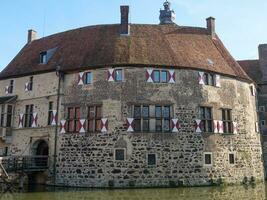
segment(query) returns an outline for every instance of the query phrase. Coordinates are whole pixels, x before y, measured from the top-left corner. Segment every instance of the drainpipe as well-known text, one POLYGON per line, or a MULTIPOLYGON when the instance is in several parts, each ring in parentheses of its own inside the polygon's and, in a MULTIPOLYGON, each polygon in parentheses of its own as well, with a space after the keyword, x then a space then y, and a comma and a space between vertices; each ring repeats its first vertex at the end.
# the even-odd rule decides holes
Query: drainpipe
POLYGON ((56 184, 56 169, 57 153, 57 148, 58 132, 58 127, 59 115, 59 111, 60 95, 61 79, 62 75, 60 71, 60 66, 57 66, 56 70, 56 74, 58 78, 58 82, 57 97, 57 105, 56 109, 57 113, 56 120, 55 135, 54 142, 54 155, 53 159, 54 157, 53 164, 53 182, 55 186, 56 184))

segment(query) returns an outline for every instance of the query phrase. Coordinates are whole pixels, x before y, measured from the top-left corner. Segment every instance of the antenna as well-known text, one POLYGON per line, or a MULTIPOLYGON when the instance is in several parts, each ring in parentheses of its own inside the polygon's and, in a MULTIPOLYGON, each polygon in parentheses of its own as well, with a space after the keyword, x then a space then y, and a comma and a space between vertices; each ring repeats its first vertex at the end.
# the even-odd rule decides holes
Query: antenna
POLYGON ((47 4, 45 4, 44 9, 43 23, 43 38, 45 35, 46 21, 46 14, 47 8, 47 4))
POLYGON ((133 1, 129 0, 129 5, 130 9, 129 9, 130 11, 129 15, 130 13, 129 22, 131 25, 132 21, 132 2, 133 1))

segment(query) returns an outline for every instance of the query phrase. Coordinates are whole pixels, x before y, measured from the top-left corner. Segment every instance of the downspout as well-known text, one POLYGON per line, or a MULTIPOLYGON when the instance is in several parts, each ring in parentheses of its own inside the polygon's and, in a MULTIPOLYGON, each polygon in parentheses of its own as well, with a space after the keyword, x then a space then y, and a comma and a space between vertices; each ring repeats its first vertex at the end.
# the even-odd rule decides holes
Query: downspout
POLYGON ((54 152, 53 169, 53 182, 55 186, 56 184, 56 176, 57 174, 56 169, 57 153, 57 148, 58 132, 58 127, 59 115, 59 111, 60 95, 61 81, 61 77, 62 75, 60 71, 60 66, 57 66, 56 73, 56 74, 58 78, 58 83, 57 94, 57 98, 56 117, 55 135, 54 142, 54 152))

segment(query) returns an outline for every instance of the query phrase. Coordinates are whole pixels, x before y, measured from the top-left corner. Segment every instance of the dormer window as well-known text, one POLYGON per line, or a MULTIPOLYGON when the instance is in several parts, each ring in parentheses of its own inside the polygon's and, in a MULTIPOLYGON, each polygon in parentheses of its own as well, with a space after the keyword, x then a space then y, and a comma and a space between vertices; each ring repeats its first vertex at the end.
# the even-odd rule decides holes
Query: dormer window
POLYGON ((43 64, 47 64, 51 58, 54 54, 57 49, 57 47, 55 48, 53 48, 46 51, 41 52, 40 55, 40 59, 39 61, 41 61, 38 63, 43 64))
POLYGON ((40 64, 46 64, 47 62, 47 52, 41 52, 40 55, 40 64))

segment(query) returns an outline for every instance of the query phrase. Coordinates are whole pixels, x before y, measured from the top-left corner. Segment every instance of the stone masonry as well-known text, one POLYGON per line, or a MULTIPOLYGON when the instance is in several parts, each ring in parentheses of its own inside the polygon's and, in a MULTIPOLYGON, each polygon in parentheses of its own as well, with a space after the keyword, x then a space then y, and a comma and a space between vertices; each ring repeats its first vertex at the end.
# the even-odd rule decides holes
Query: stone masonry
POLYGON ((254 109, 255 103, 255 97, 251 95, 250 84, 242 81, 226 77, 221 77, 221 88, 210 86, 203 86, 198 84, 198 72, 191 70, 176 70, 176 84, 147 83, 145 79, 145 68, 124 67, 125 81, 121 83, 110 83, 106 80, 107 69, 92 70, 94 80, 92 86, 77 86, 77 74, 69 74, 65 76, 64 91, 65 95, 62 101, 66 109, 68 105, 81 105, 83 112, 81 117, 86 118, 86 106, 92 104, 103 104, 103 116, 109 119, 108 133, 84 134, 60 134, 59 154, 57 164, 57 180, 59 185, 91 187, 125 187, 130 186, 141 187, 146 186, 150 187, 157 186, 183 185, 187 186, 208 185, 218 182, 233 183, 241 183, 244 179, 253 177, 258 180, 262 180, 263 174, 260 139, 260 135, 255 131, 256 113, 254 109), (178 118, 181 125, 179 133, 127 133, 125 126, 126 118, 131 116, 131 104, 169 104, 173 106, 173 115, 178 118), (233 120, 238 122, 238 134, 225 134, 195 133, 195 120, 198 116, 200 105, 212 106, 214 119, 221 119, 220 108, 231 108, 233 112, 233 120), (126 150, 126 161, 115 161, 114 152, 116 148, 122 148, 126 150), (212 152, 213 165, 209 168, 203 165, 203 152, 212 152), (147 153, 155 153, 157 157, 157 165, 152 167, 147 165, 147 153), (237 162, 233 165, 229 165, 228 153, 235 153, 237 162))

